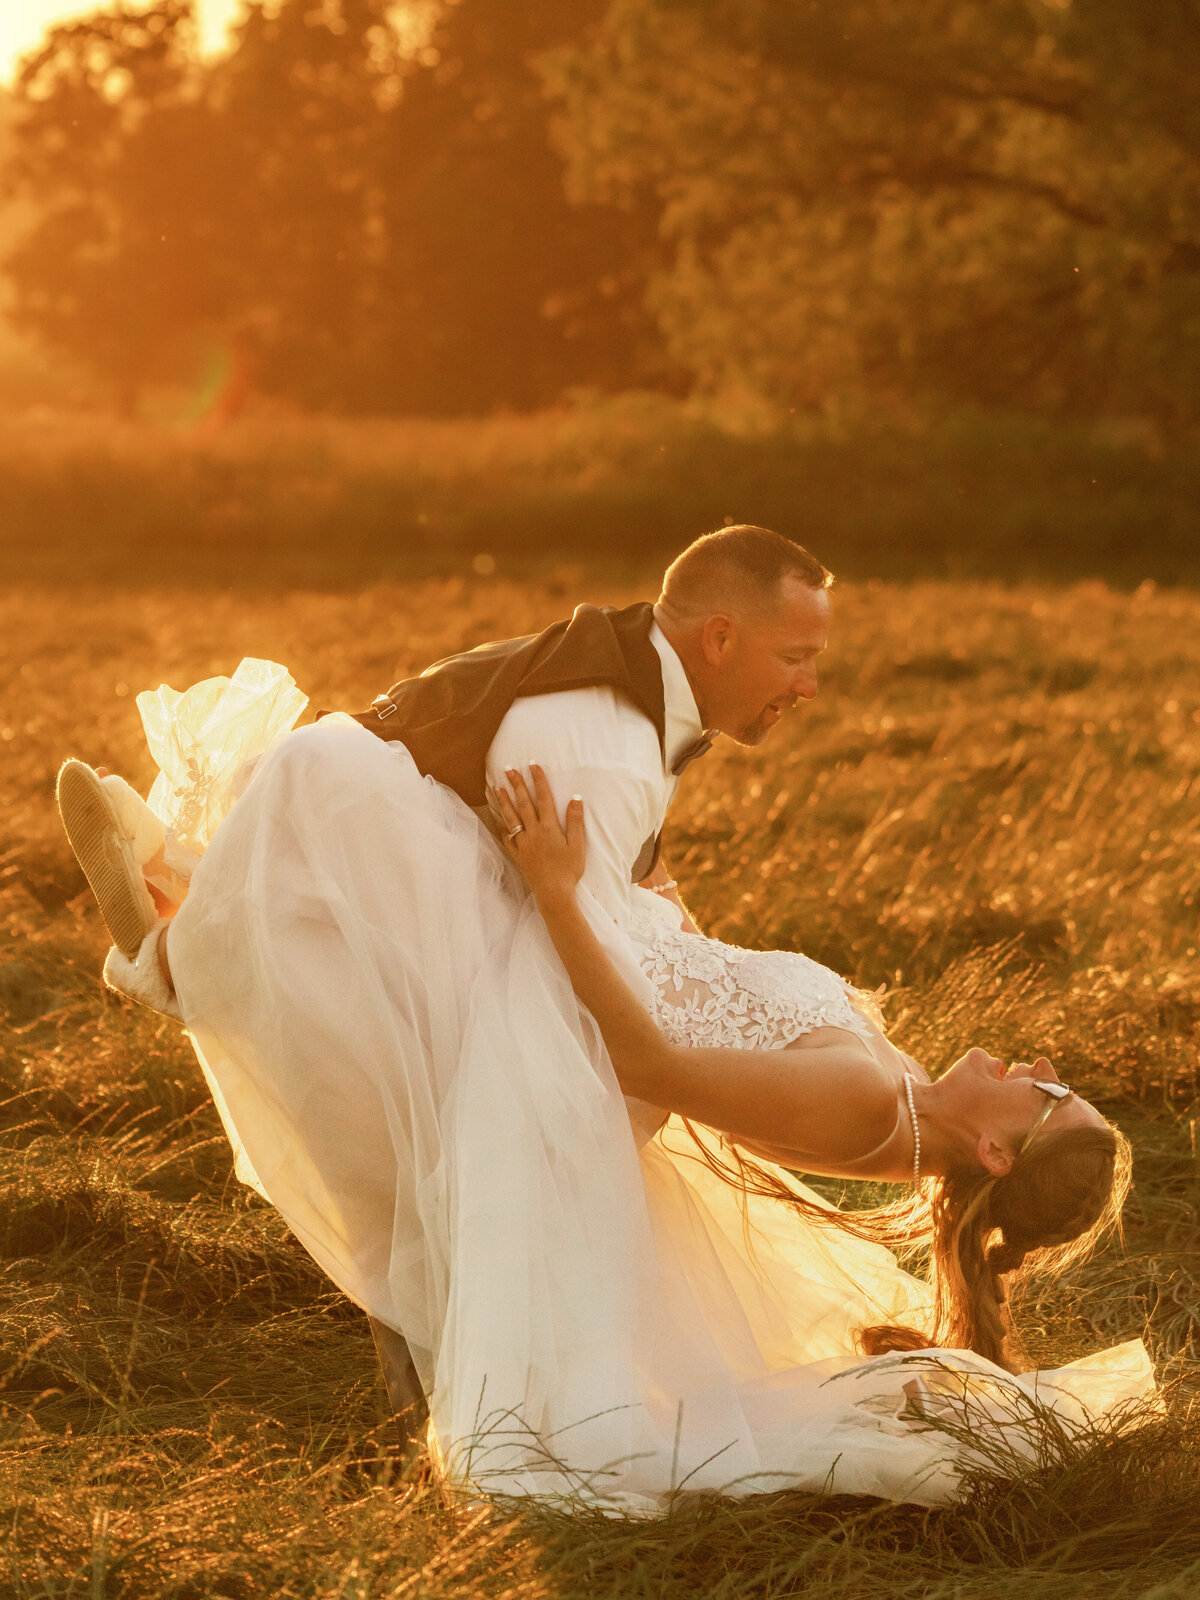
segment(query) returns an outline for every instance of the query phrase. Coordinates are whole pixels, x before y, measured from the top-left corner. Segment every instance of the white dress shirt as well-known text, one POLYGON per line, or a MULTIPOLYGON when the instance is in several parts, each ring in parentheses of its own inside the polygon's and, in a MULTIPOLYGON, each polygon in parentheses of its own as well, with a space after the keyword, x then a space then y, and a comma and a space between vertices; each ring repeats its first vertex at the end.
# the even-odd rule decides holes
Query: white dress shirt
POLYGON ((612 689, 596 687, 525 697, 516 700, 504 718, 488 752, 485 775, 490 786, 503 784, 507 768, 515 768, 527 775, 531 761, 546 771, 560 815, 573 794, 583 796, 588 855, 582 884, 609 916, 624 928, 631 911, 632 870, 648 840, 659 832, 679 781, 670 770, 680 753, 704 732, 695 698, 677 653, 654 622, 649 635, 662 664, 665 706, 665 752, 652 722, 627 699, 612 689))

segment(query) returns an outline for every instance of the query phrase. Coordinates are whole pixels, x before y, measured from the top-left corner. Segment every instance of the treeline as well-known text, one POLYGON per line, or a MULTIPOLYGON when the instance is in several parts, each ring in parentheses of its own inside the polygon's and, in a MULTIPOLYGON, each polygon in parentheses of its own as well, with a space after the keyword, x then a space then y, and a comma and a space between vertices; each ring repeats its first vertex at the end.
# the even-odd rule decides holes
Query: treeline
POLYGON ((1200 0, 774 0, 436 0, 397 9, 385 0, 252 0, 226 57, 200 62, 188 0, 165 0, 136 15, 116 10, 53 29, 20 73, 7 191, 36 206, 36 219, 5 259, 19 326, 99 373, 126 412, 150 385, 202 373, 231 409, 249 386, 313 408, 443 414, 544 406, 573 386, 708 391, 804 412, 860 403, 1136 416, 1186 426, 1200 411, 1200 0))

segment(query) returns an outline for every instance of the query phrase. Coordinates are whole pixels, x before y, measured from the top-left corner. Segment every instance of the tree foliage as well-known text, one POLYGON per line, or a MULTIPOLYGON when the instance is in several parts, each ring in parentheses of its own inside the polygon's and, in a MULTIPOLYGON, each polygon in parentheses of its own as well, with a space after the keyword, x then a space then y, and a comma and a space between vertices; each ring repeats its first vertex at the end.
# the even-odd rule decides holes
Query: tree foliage
POLYGON ((1200 15, 1198 0, 1161 0, 1142 8, 1115 0, 613 0, 600 38, 554 58, 548 79, 565 110, 559 133, 577 193, 597 198, 653 194, 671 251, 650 292, 672 352, 708 389, 745 388, 794 407, 820 406, 846 392, 1069 410, 1149 413, 1177 421, 1197 415, 1200 373, 1200 15))
MULTIPOLYGON (((25 64, 19 85, 23 114, 15 130, 16 153, 9 175, 10 189, 38 204, 38 220, 13 250, 7 264, 17 292, 17 317, 25 328, 107 374, 127 404, 137 386, 177 360, 180 340, 198 320, 221 316, 225 308, 221 275, 209 271, 203 237, 210 224, 204 202, 180 206, 180 160, 203 148, 204 108, 197 95, 192 68, 192 16, 183 0, 165 0, 147 15, 103 14, 58 28, 25 64)), ((193 171, 193 187, 203 184, 204 169, 193 171)))
POLYGON ((208 65, 197 60, 190 0, 157 0, 148 12, 106 12, 53 30, 22 71, 10 188, 39 209, 7 265, 23 327, 105 372, 128 407, 145 384, 194 360, 208 342, 234 354, 260 387, 316 407, 449 413, 546 404, 568 387, 688 382, 710 392, 744 391, 786 408, 826 408, 844 398, 1195 420, 1200 404, 1200 0, 793 0, 429 0, 425 9, 377 0, 250 0, 230 54, 208 65))
POLYGON ((406 75, 403 92, 388 117, 381 185, 392 255, 387 290, 399 336, 393 392, 404 407, 462 411, 479 392, 482 373, 507 404, 526 408, 556 397, 567 383, 616 388, 653 370, 657 340, 643 302, 648 262, 657 235, 654 206, 614 208, 572 205, 565 191, 563 159, 548 139, 549 108, 534 64, 545 50, 581 38, 600 12, 597 0, 460 0, 443 8, 422 55, 424 65, 406 75))
POLYGON ((184 367, 211 340, 239 353, 262 388, 320 407, 452 411, 547 403, 571 383, 625 384, 654 340, 642 305, 643 257, 655 218, 573 206, 564 192, 563 162, 546 137, 548 110, 530 57, 587 25, 590 0, 446 0, 425 37, 405 37, 389 0, 251 2, 228 57, 207 65, 196 58, 191 0, 159 0, 147 13, 115 11, 56 28, 23 67, 10 190, 37 200, 39 218, 7 262, 22 326, 106 374, 128 407, 145 384, 184 367))

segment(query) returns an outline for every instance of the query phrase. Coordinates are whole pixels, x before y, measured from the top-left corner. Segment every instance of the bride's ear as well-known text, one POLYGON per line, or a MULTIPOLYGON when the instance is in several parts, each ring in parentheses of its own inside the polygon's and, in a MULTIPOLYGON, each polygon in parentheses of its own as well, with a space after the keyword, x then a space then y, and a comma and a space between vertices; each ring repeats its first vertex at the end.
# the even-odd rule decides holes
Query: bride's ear
POLYGON ((1013 1153, 986 1131, 980 1134, 976 1148, 977 1155, 981 1165, 994 1177, 1005 1176, 1011 1169, 1014 1159, 1013 1153))

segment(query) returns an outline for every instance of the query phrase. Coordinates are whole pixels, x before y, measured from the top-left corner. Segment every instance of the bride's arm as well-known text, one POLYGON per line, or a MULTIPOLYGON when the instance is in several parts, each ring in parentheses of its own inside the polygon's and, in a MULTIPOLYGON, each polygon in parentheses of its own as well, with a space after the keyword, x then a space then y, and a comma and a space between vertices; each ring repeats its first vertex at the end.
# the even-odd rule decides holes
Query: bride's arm
POLYGON ((565 832, 559 826, 549 785, 535 765, 536 803, 517 773, 508 774, 513 799, 498 790, 494 798, 510 829, 521 826, 509 849, 529 884, 577 995, 601 1028, 620 1085, 627 1094, 673 1110, 739 1138, 832 1161, 852 1158, 885 1140, 895 1121, 895 1089, 859 1041, 831 1029, 828 1041, 799 1051, 680 1047, 668 1040, 622 979, 580 909, 575 893, 585 855, 583 806, 576 798, 567 807, 565 832))

